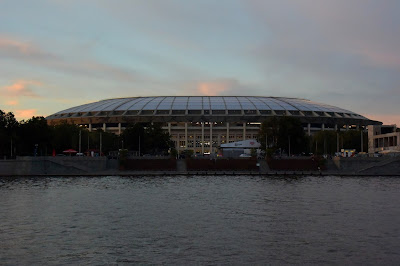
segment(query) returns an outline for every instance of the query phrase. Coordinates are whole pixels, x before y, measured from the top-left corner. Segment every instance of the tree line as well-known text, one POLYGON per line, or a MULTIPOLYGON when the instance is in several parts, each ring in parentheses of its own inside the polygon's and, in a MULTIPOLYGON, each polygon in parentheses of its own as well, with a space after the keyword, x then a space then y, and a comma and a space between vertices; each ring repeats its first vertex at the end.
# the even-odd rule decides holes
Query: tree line
MULTIPOLYGON (((170 134, 162 129, 162 125, 158 123, 143 123, 129 124, 120 136, 97 128, 91 132, 86 128, 78 125, 65 123, 54 125, 48 125, 46 119, 40 116, 18 122, 12 112, 6 113, 0 109, 0 158, 20 156, 43 156, 63 153, 64 150, 71 149, 79 150, 79 141, 82 152, 93 150, 100 151, 107 155, 109 151, 115 151, 122 149, 137 151, 143 154, 163 155, 176 153, 170 134)), ((273 117, 262 123, 258 139, 264 149, 268 145, 267 151, 270 155, 278 153, 295 154, 308 153, 333 155, 337 150, 338 143, 340 148, 353 148, 361 152, 360 130, 351 130, 342 132, 330 131, 320 131, 310 137, 306 135, 300 120, 292 117, 273 117)), ((367 152, 368 139, 367 134, 363 131, 363 150, 367 152)))
POLYGON ((174 147, 169 134, 163 131, 161 125, 156 123, 145 123, 129 124, 122 134, 118 135, 109 132, 105 132, 101 129, 96 129, 91 132, 85 127, 73 124, 63 123, 56 125, 48 125, 47 121, 44 117, 38 116, 18 122, 12 112, 6 113, 0 109, 0 158, 14 158, 17 156, 48 156, 54 153, 61 154, 68 149, 73 149, 79 152, 79 145, 81 148, 81 152, 92 151, 102 151, 102 153, 107 155, 109 151, 117 151, 121 148, 138 151, 140 145, 142 154, 166 154, 174 147))
POLYGON ((333 155, 337 152, 337 148, 354 149, 359 152, 361 151, 361 133, 363 136, 363 151, 367 152, 368 146, 368 136, 366 132, 361 132, 361 129, 357 130, 339 131, 321 131, 317 132, 311 136, 307 136, 299 119, 292 117, 272 117, 262 123, 258 139, 264 150, 267 144, 267 152, 269 155, 276 154, 308 154, 312 153, 318 155, 326 154, 333 155))

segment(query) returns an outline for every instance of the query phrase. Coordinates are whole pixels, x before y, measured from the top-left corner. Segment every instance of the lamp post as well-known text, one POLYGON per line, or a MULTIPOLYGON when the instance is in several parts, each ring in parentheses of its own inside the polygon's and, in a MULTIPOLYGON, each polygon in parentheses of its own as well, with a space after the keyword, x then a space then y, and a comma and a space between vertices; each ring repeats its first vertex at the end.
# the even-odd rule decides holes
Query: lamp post
POLYGON ((38 144, 35 144, 34 157, 36 157, 37 156, 38 144))
POLYGON ((337 145, 337 153, 339 153, 339 132, 337 132, 337 141, 336 139, 337 145))
POLYGON ((103 155, 102 154, 102 133, 100 130, 100 152, 99 156, 103 155))
POLYGON ((81 129, 79 132, 79 153, 81 153, 81 129))

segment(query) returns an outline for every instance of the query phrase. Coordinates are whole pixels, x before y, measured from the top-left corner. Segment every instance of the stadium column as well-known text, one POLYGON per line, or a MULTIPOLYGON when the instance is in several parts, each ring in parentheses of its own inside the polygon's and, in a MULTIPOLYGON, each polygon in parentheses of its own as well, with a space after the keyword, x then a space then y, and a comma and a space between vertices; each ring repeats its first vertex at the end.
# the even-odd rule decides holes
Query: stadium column
POLYGON ((226 135, 226 139, 225 139, 227 144, 228 142, 229 144, 229 133, 230 135, 229 129, 230 131, 229 126, 230 128, 229 122, 226 122, 226 128, 227 130, 226 135))
POLYGON ((106 132, 106 123, 103 123, 103 132, 106 132))
POLYGON ((243 136, 242 140, 246 140, 246 122, 244 122, 243 125, 243 136))
POLYGON ((321 126, 322 131, 326 130, 325 129, 325 125, 324 122, 321 126))
POLYGON ((172 123, 168 122, 168 132, 170 136, 171 134, 171 124, 172 123))
POLYGON ((213 132, 213 125, 214 124, 210 123, 210 154, 212 154, 213 150, 213 145, 212 147, 213 141, 213 134, 212 136, 213 132))
POLYGON ((363 152, 363 130, 360 130, 360 139, 361 143, 360 144, 361 148, 361 152, 363 152))
POLYGON ((122 132, 121 127, 121 123, 118 123, 118 135, 121 135, 121 130, 122 132))
POLYGON ((309 123, 308 122, 307 127, 308 136, 311 136, 311 124, 309 123))
POLYGON ((89 129, 88 127, 89 132, 92 132, 92 125, 93 124, 89 123, 89 129))
POLYGON ((184 146, 186 151, 187 148, 189 146, 187 145, 188 141, 188 124, 189 123, 185 122, 185 146, 184 146))
POLYGON ((177 141, 176 144, 177 142, 176 146, 177 152, 179 155, 180 147, 180 135, 181 134, 177 133, 177 141))
POLYGON ((204 122, 201 122, 202 130, 201 136, 201 140, 202 154, 204 154, 204 122))

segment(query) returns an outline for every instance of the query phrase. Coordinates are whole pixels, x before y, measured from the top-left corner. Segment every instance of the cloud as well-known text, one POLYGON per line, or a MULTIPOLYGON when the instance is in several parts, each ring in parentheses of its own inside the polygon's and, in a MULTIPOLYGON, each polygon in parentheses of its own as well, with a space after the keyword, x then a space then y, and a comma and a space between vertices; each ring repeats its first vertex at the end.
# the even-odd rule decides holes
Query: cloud
POLYGON ((384 109, 391 113, 397 106, 388 103, 400 102, 400 94, 394 92, 400 83, 400 19, 397 14, 400 6, 398 1, 388 1, 385 6, 373 1, 366 2, 361 0, 345 1, 315 1, 311 0, 295 1, 275 1, 249 0, 247 8, 253 19, 263 25, 266 38, 262 43, 255 43, 252 49, 249 49, 250 58, 259 68, 266 81, 266 87, 278 87, 274 94, 296 97, 303 97, 339 106, 346 102, 349 109, 361 113, 375 109, 382 109, 382 103, 386 103, 384 109), (331 96, 334 92, 338 96, 331 96))
POLYGON ((38 81, 20 80, 19 80, 12 84, 12 85, 0 87, 0 92, 2 92, 4 96, 19 97, 25 97, 38 98, 40 97, 37 93, 33 91, 31 87, 34 86, 38 86, 42 85, 42 83, 38 81))
POLYGON ((9 100, 11 101, 7 101, 6 104, 6 105, 13 106, 18 105, 18 101, 14 100, 9 100))
POLYGON ((110 64, 104 63, 89 57, 89 52, 86 53, 84 57, 77 55, 65 57, 51 52, 31 43, 10 38, 2 37, 0 35, 0 57, 7 58, 13 60, 21 61, 25 64, 31 65, 60 73, 64 75, 69 74, 73 76, 79 75, 79 76, 104 79, 108 79, 120 81, 130 82, 146 80, 148 78, 142 74, 140 75, 131 69, 117 66, 110 64))
POLYGON ((215 81, 213 82, 200 82, 197 86, 197 90, 201 95, 212 96, 216 96, 221 94, 221 93, 226 91, 230 89, 231 85, 231 83, 230 82, 222 81, 215 81))
POLYGON ((32 116, 37 116, 37 109, 18 109, 20 110, 15 110, 15 117, 18 119, 16 120, 28 119, 34 117, 32 116))
POLYGON ((234 96, 254 94, 253 95, 259 91, 256 86, 246 84, 242 84, 239 80, 232 78, 220 78, 215 80, 195 81, 190 82, 182 86, 185 88, 182 92, 186 95, 193 95, 216 96, 229 96, 234 95, 234 96))
POLYGON ((30 43, 17 40, 12 38, 8 38, 0 35, 0 56, 7 58, 28 58, 38 60, 38 59, 43 60, 49 60, 54 58, 54 56, 46 52, 41 49, 30 43))

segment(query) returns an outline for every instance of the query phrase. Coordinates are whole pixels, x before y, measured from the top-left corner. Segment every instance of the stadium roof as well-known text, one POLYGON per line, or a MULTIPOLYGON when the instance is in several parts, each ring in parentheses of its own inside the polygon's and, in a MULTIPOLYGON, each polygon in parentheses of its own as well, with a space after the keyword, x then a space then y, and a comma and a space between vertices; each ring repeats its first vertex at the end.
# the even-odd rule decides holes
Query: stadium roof
POLYGON ((155 111, 162 110, 252 110, 295 111, 309 111, 330 112, 350 114, 355 114, 354 112, 337 107, 308 100, 295 98, 272 97, 218 96, 178 96, 174 97, 168 96, 164 97, 159 96, 155 97, 142 97, 122 98, 108 99, 73 107, 53 114, 79 113, 113 111, 133 111, 151 110, 155 111))
POLYGON ((88 120, 90 123, 103 122, 132 122, 157 121, 161 122, 176 121, 221 121, 221 119, 228 121, 229 117, 236 120, 242 117, 240 120, 247 121, 262 121, 264 116, 275 116, 290 115, 297 116, 308 122, 319 121, 323 124, 326 119, 334 119, 338 122, 342 123, 363 125, 372 124, 381 124, 380 122, 372 121, 365 117, 348 110, 330 105, 319 103, 304 99, 279 97, 233 96, 159 96, 155 97, 137 97, 108 99, 73 107, 56 113, 46 118, 53 122, 66 120, 75 123, 83 123, 88 120))

